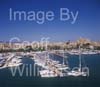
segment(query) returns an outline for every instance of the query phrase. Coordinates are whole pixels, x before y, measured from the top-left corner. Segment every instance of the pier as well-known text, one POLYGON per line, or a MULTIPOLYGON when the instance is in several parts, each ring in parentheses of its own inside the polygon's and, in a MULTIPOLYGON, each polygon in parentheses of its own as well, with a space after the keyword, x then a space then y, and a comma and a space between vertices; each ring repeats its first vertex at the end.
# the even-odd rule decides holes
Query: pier
MULTIPOLYGON (((43 69, 44 71, 44 69, 49 71, 46 72, 48 73, 52 72, 52 75, 55 76, 60 76, 60 77, 66 74, 67 76, 67 73, 63 73, 62 71, 67 71, 65 70, 69 69, 68 65, 63 64, 65 63, 61 64, 60 65, 59 61, 55 61, 55 60, 49 58, 49 54, 47 54, 52 52, 46 52, 42 53, 36 53, 34 56, 33 54, 34 58, 31 58, 35 61, 35 65, 36 63, 37 65, 42 67, 43 69)), ((62 56, 61 55, 61 57, 62 57, 62 56)))
POLYGON ((52 50, 54 51, 49 51, 49 53, 62 57, 66 57, 63 55, 67 52, 63 50, 52 50))

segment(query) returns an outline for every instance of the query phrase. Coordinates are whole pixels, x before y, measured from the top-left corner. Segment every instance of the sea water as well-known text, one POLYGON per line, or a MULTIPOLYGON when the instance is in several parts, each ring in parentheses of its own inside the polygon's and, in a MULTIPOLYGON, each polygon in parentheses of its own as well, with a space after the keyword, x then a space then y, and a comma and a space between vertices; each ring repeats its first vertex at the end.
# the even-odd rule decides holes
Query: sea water
MULTIPOLYGON (((39 77, 35 76, 26 76, 26 73, 24 72, 23 76, 20 77, 18 73, 17 73, 15 77, 12 76, 11 71, 9 68, 1 69, 0 72, 0 87, 96 87, 94 86, 99 85, 100 87, 99 79, 100 81, 100 55, 98 54, 96 55, 82 55, 82 59, 84 58, 85 65, 89 67, 89 72, 90 70, 89 74, 90 73, 88 77, 70 77, 72 76, 66 77, 64 77, 60 78, 62 77, 50 78, 42 78, 38 76, 39 77)), ((79 62, 79 59, 77 55, 69 55, 65 54, 68 56, 67 58, 69 66, 69 67, 74 68, 72 67, 78 66, 79 62)), ((23 64, 33 64, 34 66, 34 61, 30 58, 23 58, 22 60, 23 64)), ((51 55, 51 58, 55 58, 53 59, 58 60, 62 63, 62 57, 55 55, 51 55)), ((33 70, 34 72, 34 69, 33 70)))

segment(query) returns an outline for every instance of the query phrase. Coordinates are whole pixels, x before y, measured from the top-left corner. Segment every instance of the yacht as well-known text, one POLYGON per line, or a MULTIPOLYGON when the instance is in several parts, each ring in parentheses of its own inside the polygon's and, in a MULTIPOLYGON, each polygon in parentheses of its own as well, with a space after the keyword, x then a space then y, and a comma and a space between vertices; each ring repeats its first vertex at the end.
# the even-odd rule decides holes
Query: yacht
POLYGON ((93 51, 85 51, 81 53, 87 55, 89 54, 92 55, 93 54, 97 54, 97 52, 93 51))
POLYGON ((72 50, 68 52, 70 55, 79 55, 79 51, 77 50, 72 50))
POLYGON ((65 65, 61 64, 59 64, 55 66, 60 70, 64 70, 69 69, 69 67, 65 65))
POLYGON ((14 58, 8 63, 7 67, 13 67, 17 66, 22 65, 21 61, 23 60, 14 58))
POLYGON ((50 70, 40 70, 42 71, 38 71, 40 72, 40 76, 43 77, 57 77, 57 74, 54 72, 50 70))
POLYGON ((78 71, 72 71, 68 73, 68 76, 77 76, 75 77, 80 76, 87 76, 86 73, 78 71))
POLYGON ((79 67, 73 70, 68 72, 68 74, 67 72, 68 76, 87 76, 87 72, 83 71, 82 70, 82 64, 81 53, 81 49, 79 45, 79 67))
POLYGON ((4 59, 0 59, 0 68, 5 64, 5 60, 4 59))

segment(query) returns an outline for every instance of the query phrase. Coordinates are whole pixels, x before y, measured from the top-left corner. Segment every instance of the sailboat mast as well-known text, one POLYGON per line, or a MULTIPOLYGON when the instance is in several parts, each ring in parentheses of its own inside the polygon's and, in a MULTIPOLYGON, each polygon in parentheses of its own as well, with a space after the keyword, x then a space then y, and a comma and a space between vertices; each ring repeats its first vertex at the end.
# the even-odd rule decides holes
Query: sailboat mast
POLYGON ((65 63, 65 46, 63 44, 63 66, 65 63))
POLYGON ((64 59, 65 55, 64 54, 64 49, 63 52, 63 66, 64 64, 64 59))
POLYGON ((82 67, 81 58, 81 47, 79 45, 79 70, 80 72, 82 67))

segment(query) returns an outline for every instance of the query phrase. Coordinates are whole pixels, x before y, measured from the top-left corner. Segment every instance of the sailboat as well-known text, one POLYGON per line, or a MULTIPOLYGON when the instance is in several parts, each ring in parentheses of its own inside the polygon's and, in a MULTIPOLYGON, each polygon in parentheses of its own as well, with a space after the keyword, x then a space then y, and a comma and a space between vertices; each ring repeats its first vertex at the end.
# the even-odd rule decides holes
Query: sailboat
POLYGON ((81 51, 79 46, 79 67, 75 67, 74 69, 70 70, 69 65, 68 67, 68 63, 66 66, 65 62, 65 58, 66 58, 63 52, 63 60, 62 64, 49 58, 49 55, 46 55, 46 60, 45 58, 46 62, 45 60, 46 65, 44 65, 48 67, 44 69, 39 71, 41 77, 59 77, 57 76, 61 77, 72 76, 77 76, 75 77, 80 76, 87 76, 88 74, 87 69, 88 71, 87 66, 85 69, 85 66, 83 71, 81 56, 81 51))
POLYGON ((88 67, 84 68, 84 69, 83 71, 82 68, 82 64, 81 51, 81 47, 79 45, 79 67, 75 67, 75 68, 71 70, 73 71, 68 72, 68 76, 87 76, 88 74, 87 70, 88 70, 88 69, 85 71, 86 68, 88 67))
POLYGON ((62 77, 67 76, 67 70, 69 69, 68 65, 65 64, 65 56, 63 51, 63 60, 62 64, 57 61, 53 60, 49 58, 49 52, 47 56, 46 55, 46 60, 49 60, 47 61, 46 62, 47 65, 45 65, 49 67, 48 68, 43 70, 38 71, 40 72, 40 76, 43 77, 59 77, 57 76, 62 77), (49 66, 48 63, 51 64, 52 67, 49 66))

